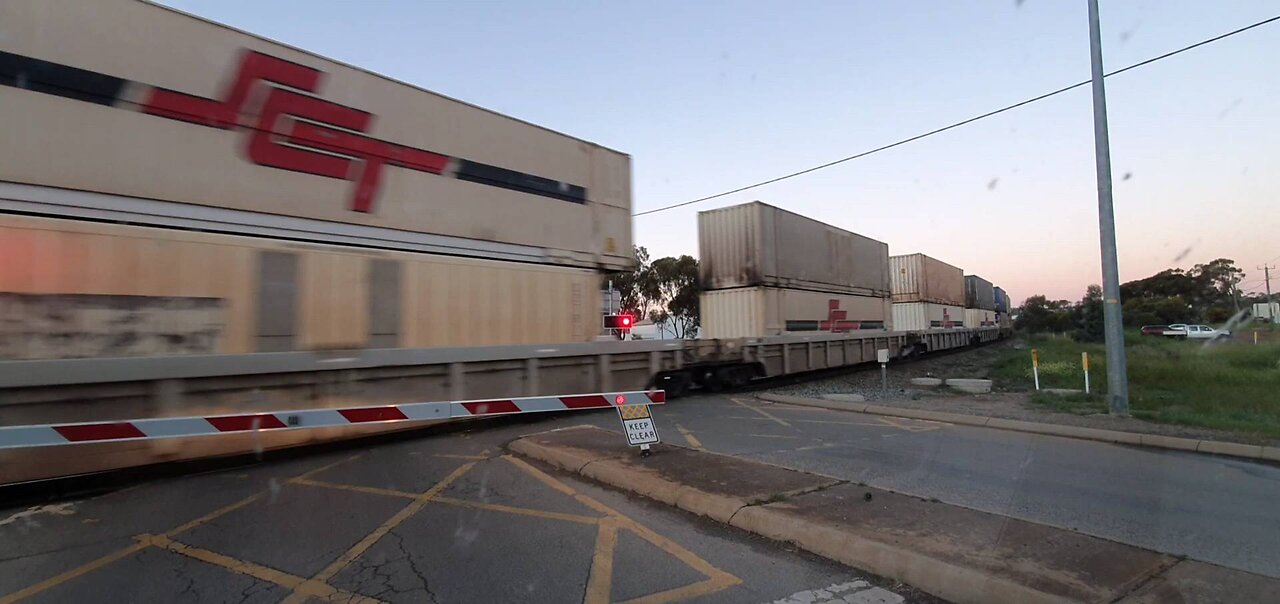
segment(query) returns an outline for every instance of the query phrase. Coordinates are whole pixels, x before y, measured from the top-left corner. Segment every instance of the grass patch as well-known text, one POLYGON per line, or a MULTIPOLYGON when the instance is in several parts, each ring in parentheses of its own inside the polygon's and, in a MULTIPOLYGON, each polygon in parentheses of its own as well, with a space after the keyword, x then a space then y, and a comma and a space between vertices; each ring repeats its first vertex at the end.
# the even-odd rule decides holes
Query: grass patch
MULTIPOLYGON (((1253 343, 1239 341, 1215 345, 1128 333, 1126 337, 1132 416, 1157 422, 1188 425, 1280 437, 1280 342, 1253 343)), ((1091 395, 1034 393, 1030 401, 1037 406, 1060 412, 1085 414, 1105 412, 1106 370, 1103 345, 1078 343, 1069 339, 1036 336, 1022 339, 1024 350, 1006 349, 995 360, 991 375, 1004 390, 1033 391, 1030 348, 1039 350, 1041 388, 1083 389, 1082 352, 1089 352, 1091 395)))
POLYGON ((767 505, 773 503, 784 502, 789 500, 790 498, 787 494, 781 493, 775 493, 766 498, 756 499, 746 505, 750 506, 767 505))

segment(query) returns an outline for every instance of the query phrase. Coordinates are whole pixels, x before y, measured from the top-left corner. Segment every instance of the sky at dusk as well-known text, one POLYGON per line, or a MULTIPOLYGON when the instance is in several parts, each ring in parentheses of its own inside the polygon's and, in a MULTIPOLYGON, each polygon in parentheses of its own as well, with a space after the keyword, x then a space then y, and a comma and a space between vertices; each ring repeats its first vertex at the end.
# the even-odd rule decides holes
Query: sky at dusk
MULTIPOLYGON (((728 190, 880 146, 1089 78, 1088 32, 1085 0, 757 2, 556 2, 530 1, 418 2, 310 0, 165 0, 165 4, 616 149, 632 155, 636 212, 728 190)), ((892 254, 924 252, 1002 285, 1017 302, 1034 293, 1077 300, 1100 276, 1091 104, 1087 86, 1050 99, 907 145, 774 185, 635 219, 635 239, 655 256, 697 253, 696 212, 758 199, 886 242, 892 254)), ((1260 263, 1280 261, 1280 103, 1280 21, 1107 80, 1121 280, 1142 278, 1160 270, 1228 257, 1248 272, 1242 290, 1262 290, 1260 263)), ((1233 0, 1102 1, 1105 62, 1109 71, 1280 14, 1277 3, 1233 0)))

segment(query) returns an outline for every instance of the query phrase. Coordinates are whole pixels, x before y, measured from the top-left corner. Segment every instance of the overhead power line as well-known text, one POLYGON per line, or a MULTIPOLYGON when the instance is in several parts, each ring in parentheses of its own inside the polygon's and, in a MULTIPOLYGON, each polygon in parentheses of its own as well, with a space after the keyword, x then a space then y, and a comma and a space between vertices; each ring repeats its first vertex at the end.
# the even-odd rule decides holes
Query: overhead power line
MULTIPOLYGON (((1080 82, 948 125, 888 144, 826 163, 738 188, 692 200, 634 213, 632 217, 637 217, 704 202, 793 178, 877 153, 941 133, 1036 102, 1091 84, 1091 80, 1085 80, 1080 82)), ((1220 35, 1159 55, 1105 74, 1105 77, 1111 77, 1244 32, 1280 20, 1278 15, 1220 35)))

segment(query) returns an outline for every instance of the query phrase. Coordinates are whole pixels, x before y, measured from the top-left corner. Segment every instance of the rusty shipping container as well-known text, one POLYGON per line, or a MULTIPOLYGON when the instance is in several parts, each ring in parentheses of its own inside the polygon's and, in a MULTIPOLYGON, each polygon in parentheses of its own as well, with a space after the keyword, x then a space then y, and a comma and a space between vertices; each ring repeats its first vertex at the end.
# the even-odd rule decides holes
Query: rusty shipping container
POLYGON ((170 226, 217 226, 215 230, 602 269, 624 269, 632 267, 630 160, 627 155, 316 55, 147 2, 132 0, 59 1, 11 0, 0 3, 0 103, 6 123, 0 141, 0 200, 9 210, 170 226), (101 195, 58 194, 13 183, 96 193, 101 195))
POLYGON ((891 327, 890 304, 888 298, 766 287, 748 287, 703 292, 700 297, 702 336, 706 338, 728 338, 851 332, 863 330, 883 330, 891 327))
POLYGON ((600 329, 599 276, 589 269, 279 241, 239 236, 0 214, 0 257, 7 259, 0 273, 0 360, 330 350, 536 344, 591 341, 600 329))
POLYGON ((741 205, 698 212, 699 255, 701 278, 705 290, 758 286, 805 289, 874 296, 887 296, 889 292, 888 246, 884 243, 757 201, 741 205))
POLYGON ((934 329, 960 328, 966 326, 966 316, 965 309, 959 305, 952 305, 923 302, 895 302, 892 306, 892 326, 894 331, 920 331, 934 329))
POLYGON ((972 308, 988 310, 995 310, 994 288, 991 282, 975 275, 966 275, 964 279, 965 289, 965 296, 964 303, 966 308, 972 308))
POLYGON ((892 299, 895 303, 902 302, 926 302, 947 305, 963 305, 965 301, 964 295, 965 283, 963 271, 959 268, 920 253, 894 256, 889 257, 892 299))

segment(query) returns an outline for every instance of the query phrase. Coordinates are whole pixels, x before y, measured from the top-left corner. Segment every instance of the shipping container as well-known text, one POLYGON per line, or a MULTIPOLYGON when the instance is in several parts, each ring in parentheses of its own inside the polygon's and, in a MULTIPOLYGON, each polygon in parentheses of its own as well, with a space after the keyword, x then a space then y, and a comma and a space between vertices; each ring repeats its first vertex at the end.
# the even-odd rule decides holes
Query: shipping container
POLYGON ((264 352, 341 349, 505 345, 590 341, 600 330, 599 276, 587 269, 277 241, 258 238, 36 217, 0 215, 0 313, 0 360, 264 352))
POLYGON ((964 323, 965 327, 973 329, 984 327, 994 327, 998 325, 997 320, 997 313, 993 310, 969 308, 965 308, 964 313, 965 318, 964 323))
POLYGON ((944 329, 965 327, 965 312, 963 306, 930 303, 926 302, 894 302, 892 306, 892 327, 894 331, 919 331, 931 329, 944 329))
POLYGON ((1256 303, 1252 305, 1252 311, 1255 319, 1274 322, 1277 317, 1280 317, 1280 302, 1271 302, 1269 303, 1256 303))
POLYGON ((1007 293, 1001 288, 997 286, 993 288, 993 292, 996 311, 1003 313, 1009 312, 1010 304, 1007 293))
POLYGON ((702 293, 700 299, 702 336, 706 338, 729 338, 852 332, 864 330, 884 330, 891 326, 891 305, 888 298, 766 287, 750 287, 708 291, 702 293))
POLYGON ((329 242, 357 235, 385 247, 605 269, 632 268, 630 158, 625 154, 155 4, 133 0, 78 2, 15 0, 0 3, 0 103, 6 118, 0 142, 0 181, 110 194, 106 198, 36 195, 37 191, 11 186, 0 192, 5 208, 22 212, 119 220, 166 226, 198 219, 217 223, 220 230, 329 242))
POLYGON ((757 286, 806 289, 872 296, 887 296, 889 292, 888 275, 888 249, 887 244, 757 201, 698 213, 699 260, 703 289, 710 290, 757 286))
POLYGON ((965 307, 989 310, 995 310, 994 288, 992 283, 975 275, 965 275, 965 307))
POLYGON ((964 305, 964 275, 963 270, 920 253, 889 257, 892 299, 895 302, 928 302, 940 304, 964 305))

